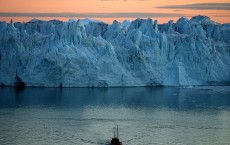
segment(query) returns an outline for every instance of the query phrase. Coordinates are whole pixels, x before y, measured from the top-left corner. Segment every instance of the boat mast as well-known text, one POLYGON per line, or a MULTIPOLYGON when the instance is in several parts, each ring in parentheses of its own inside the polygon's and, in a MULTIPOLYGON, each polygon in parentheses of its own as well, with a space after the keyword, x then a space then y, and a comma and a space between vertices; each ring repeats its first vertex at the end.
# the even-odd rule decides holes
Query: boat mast
POLYGON ((114 128, 114 138, 116 138, 115 127, 114 128))
POLYGON ((118 124, 117 126, 117 139, 118 137, 118 124))

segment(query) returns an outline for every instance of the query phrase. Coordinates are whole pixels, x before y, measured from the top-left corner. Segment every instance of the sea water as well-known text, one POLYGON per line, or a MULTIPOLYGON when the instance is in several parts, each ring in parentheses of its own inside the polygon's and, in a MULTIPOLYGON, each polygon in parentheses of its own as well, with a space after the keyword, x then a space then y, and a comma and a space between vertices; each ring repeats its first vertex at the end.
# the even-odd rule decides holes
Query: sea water
POLYGON ((200 144, 205 145, 220 144, 226 145, 230 143, 230 90, 228 86, 227 89, 193 88, 176 88, 172 87, 160 88, 134 87, 134 88, 40 88, 30 88, 20 89, 5 87, 0 89, 0 144, 3 145, 65 145, 103 145, 108 144, 113 136, 113 127, 119 125, 119 137, 124 145, 152 145, 157 144, 168 145, 186 145, 195 145, 200 144))

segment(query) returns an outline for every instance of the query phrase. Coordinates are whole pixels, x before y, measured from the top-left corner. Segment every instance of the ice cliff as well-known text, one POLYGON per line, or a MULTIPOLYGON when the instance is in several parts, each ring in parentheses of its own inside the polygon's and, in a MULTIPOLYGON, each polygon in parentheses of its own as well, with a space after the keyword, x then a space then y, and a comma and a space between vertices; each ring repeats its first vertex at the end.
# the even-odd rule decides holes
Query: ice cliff
POLYGON ((210 20, 208 16, 196 16, 190 19, 180 18, 175 24, 172 20, 165 24, 159 24, 151 19, 144 20, 139 18, 134 21, 126 21, 122 23, 115 21, 111 25, 101 22, 93 21, 85 22, 71 20, 68 22, 63 22, 56 20, 46 21, 42 21, 35 19, 26 23, 0 22, 0 82, 2 86, 23 84, 27 86, 66 87, 99 87, 122 86, 177 86, 200 85, 230 85, 230 24, 219 24, 210 20))

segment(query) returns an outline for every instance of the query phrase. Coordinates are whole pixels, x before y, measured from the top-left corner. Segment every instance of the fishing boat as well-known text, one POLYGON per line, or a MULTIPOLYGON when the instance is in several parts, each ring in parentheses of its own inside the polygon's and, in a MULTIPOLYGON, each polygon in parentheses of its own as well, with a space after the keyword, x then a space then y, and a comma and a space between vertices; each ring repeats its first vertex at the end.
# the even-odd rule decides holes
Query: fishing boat
POLYGON ((118 135, 118 124, 116 129, 114 126, 114 136, 111 141, 110 145, 122 145, 122 142, 119 140, 118 135))

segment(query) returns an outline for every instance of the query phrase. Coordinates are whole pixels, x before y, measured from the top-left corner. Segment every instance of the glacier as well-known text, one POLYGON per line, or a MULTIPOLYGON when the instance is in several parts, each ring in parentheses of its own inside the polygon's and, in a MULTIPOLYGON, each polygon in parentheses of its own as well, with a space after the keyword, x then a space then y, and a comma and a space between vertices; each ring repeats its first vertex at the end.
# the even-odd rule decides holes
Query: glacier
POLYGON ((131 21, 127 20, 121 23, 115 20, 111 25, 100 21, 93 21, 89 19, 81 20, 71 20, 68 22, 63 22, 58 20, 42 21, 35 18, 29 22, 0 22, 0 82, 1 86, 16 86, 22 84, 26 86, 53 87, 112 87, 135 86, 188 86, 211 85, 230 85, 230 24, 220 24, 211 20, 209 17, 199 15, 189 19, 181 17, 177 22, 170 21, 164 24, 158 24, 157 20, 136 18, 138 19, 131 21))

